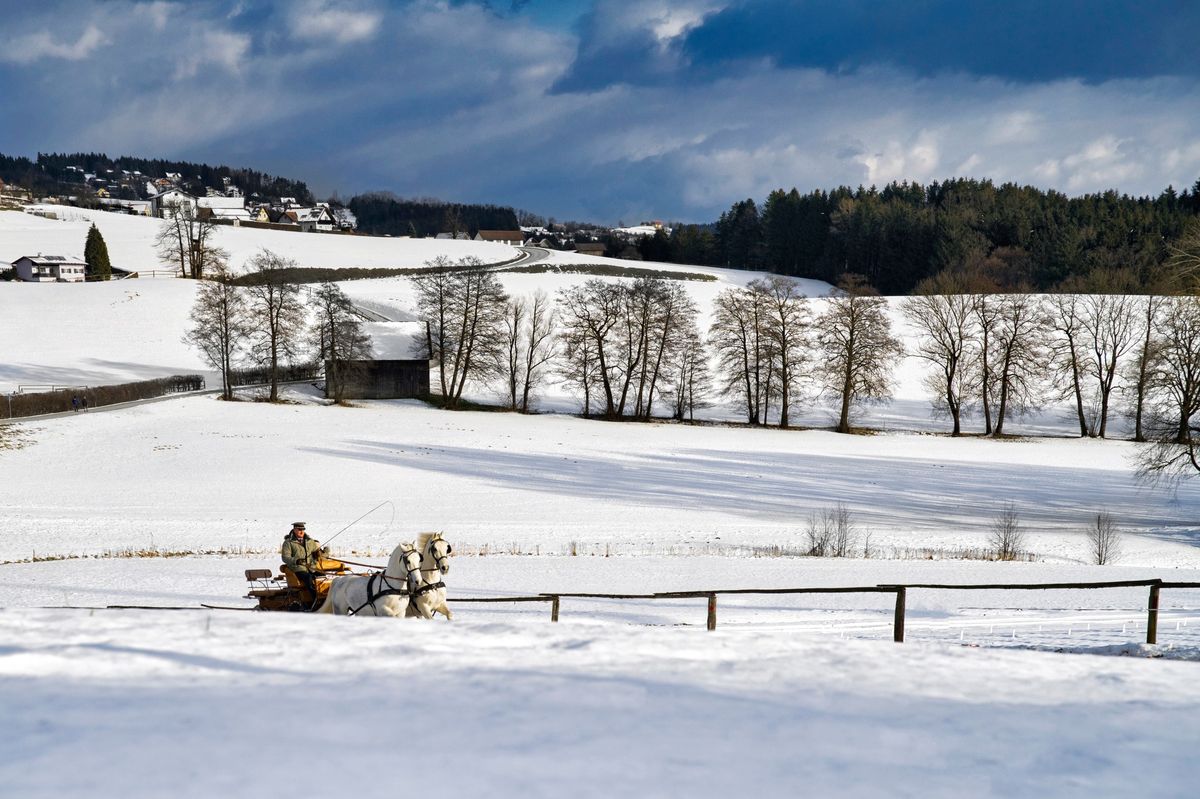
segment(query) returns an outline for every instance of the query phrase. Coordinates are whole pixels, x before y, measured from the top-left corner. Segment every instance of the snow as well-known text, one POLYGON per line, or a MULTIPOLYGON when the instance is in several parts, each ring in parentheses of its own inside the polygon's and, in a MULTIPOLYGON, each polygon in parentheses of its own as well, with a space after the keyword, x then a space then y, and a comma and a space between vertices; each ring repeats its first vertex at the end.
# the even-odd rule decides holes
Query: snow
MULTIPOLYGON (((1152 489, 1134 481, 1130 442, 1045 437, 1002 441, 934 436, 917 363, 898 368, 898 402, 867 417, 885 429, 870 437, 715 425, 611 424, 568 416, 439 411, 410 400, 324 406, 312 388, 290 388, 281 406, 195 396, 0 427, 0 706, 9 736, 0 758, 0 781, 7 796, 254 796, 298 789, 340 794, 423 791, 455 796, 945 796, 1191 796, 1200 772, 1193 745, 1200 733, 1200 589, 1163 590, 1157 645, 1145 645, 1147 589, 992 591, 909 589, 905 644, 891 643, 891 594, 720 596, 716 632, 705 631, 705 600, 564 599, 555 625, 546 604, 467 603, 461 599, 559 592, 619 592, 935 583, 1009 583, 1153 579, 1200 581, 1200 483, 1152 489), (443 530, 456 551, 448 582, 454 623, 201 610, 200 603, 246 608, 244 569, 278 566, 278 541, 298 517, 323 542, 380 503, 331 543, 341 556, 373 563, 420 530, 443 530), (802 549, 807 515, 841 501, 870 539, 875 558, 768 557, 802 549), (991 514, 1009 500, 1021 515, 1036 563, 953 560, 954 552, 984 545, 991 514), (1082 527, 1103 507, 1128 531, 1117 566, 1089 566, 1082 527), (187 610, 116 610, 107 605, 178 606, 187 610)), ((195 291, 190 281, 146 280, 81 286, 0 284, 0 392, 25 382, 104 382, 201 368, 180 338, 195 291)), ((343 282, 356 301, 396 321, 372 325, 377 349, 401 357, 414 328, 411 285, 394 279, 343 282)), ((64 248, 71 223, 0 214, 0 259, 21 224, 51 225, 19 243, 43 252, 64 248)), ((718 277, 685 284, 705 311, 719 290, 754 279, 755 274, 673 266, 718 277)), ((502 273, 513 294, 578 285, 587 275, 502 273)), ((1018 429, 1063 432, 1054 408, 1018 429)), ((379 240, 400 261, 419 258, 413 241, 379 240)), ((139 237, 116 215, 113 240, 133 248, 139 237)), ((541 407, 570 409, 573 399, 549 388, 541 407)), ((277 233, 319 248, 327 237, 277 233)), ((553 254, 551 263, 582 262, 583 256, 553 254)), ((826 410, 814 403, 804 415, 819 422, 826 410)))
POLYGON ((208 612, 11 610, 0 613, 0 672, 8 738, 0 767, 7 793, 23 797, 82 795, 149 797, 251 796, 297 784, 343 796, 420 788, 450 796, 729 796, 750 792, 763 796, 1187 796, 1200 773, 1192 750, 1200 727, 1192 663, 853 641, 814 641, 769 630, 703 632, 695 629, 616 627, 593 623, 456 622, 449 624, 208 612))
MULTIPOLYGON (((299 266, 325 268, 416 268, 441 255, 457 260, 471 255, 491 264, 511 259, 519 253, 511 246, 487 242, 408 239, 337 234, 305 233, 243 227, 218 227, 215 244, 228 251, 231 265, 236 271, 263 248, 296 261, 299 266)), ((167 269, 155 255, 154 240, 163 222, 158 219, 62 206, 40 206, 44 210, 58 214, 61 218, 53 220, 14 211, 0 211, 0 260, 14 261, 21 256, 42 252, 80 257, 88 230, 93 222, 104 236, 113 266, 128 271, 150 271, 167 269)))

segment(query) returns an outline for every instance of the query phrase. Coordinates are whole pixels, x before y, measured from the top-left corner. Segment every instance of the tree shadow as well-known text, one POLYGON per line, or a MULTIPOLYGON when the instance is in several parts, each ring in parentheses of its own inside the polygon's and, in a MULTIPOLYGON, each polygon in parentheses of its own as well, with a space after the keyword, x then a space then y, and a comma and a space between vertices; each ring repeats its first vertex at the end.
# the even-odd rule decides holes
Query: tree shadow
POLYGON ((1193 544, 1200 543, 1200 529, 1196 528, 1197 489, 1185 486, 1176 491, 1140 486, 1129 473, 1107 470, 921 459, 702 449, 680 450, 671 454, 623 454, 618 457, 507 452, 483 447, 418 447, 379 440, 347 440, 342 448, 302 448, 316 454, 474 479, 509 488, 583 498, 606 496, 626 503, 764 518, 792 517, 798 527, 812 510, 845 502, 860 522, 875 526, 944 532, 979 532, 1004 501, 1014 501, 1023 523, 1033 530, 1083 529, 1096 511, 1107 508, 1122 524, 1164 539, 1193 544))

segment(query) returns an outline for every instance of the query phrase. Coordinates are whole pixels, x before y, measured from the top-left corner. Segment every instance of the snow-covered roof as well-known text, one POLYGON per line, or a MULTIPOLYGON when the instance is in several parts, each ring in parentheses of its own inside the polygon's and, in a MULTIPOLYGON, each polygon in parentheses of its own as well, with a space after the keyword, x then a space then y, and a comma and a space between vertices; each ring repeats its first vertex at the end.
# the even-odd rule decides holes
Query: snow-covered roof
POLYGON ((55 255, 45 255, 39 254, 35 256, 23 256, 16 261, 27 260, 33 264, 40 266, 64 265, 79 266, 87 266, 84 261, 65 256, 55 255))
POLYGON ((242 197, 229 197, 214 195, 197 198, 198 207, 216 209, 244 209, 246 200, 242 197))

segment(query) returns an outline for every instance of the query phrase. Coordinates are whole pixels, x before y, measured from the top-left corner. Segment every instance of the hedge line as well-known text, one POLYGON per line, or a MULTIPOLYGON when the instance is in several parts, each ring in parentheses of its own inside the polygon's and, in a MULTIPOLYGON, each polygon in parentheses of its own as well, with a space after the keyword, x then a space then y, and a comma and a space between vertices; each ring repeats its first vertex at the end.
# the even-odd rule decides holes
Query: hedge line
POLYGON ((0 396, 0 418, 14 418, 69 411, 75 408, 73 401, 77 399, 81 409, 85 401, 88 408, 108 405, 203 389, 205 385, 204 378, 198 375, 175 375, 170 377, 153 379, 122 384, 57 390, 48 392, 13 394, 6 397, 0 396))

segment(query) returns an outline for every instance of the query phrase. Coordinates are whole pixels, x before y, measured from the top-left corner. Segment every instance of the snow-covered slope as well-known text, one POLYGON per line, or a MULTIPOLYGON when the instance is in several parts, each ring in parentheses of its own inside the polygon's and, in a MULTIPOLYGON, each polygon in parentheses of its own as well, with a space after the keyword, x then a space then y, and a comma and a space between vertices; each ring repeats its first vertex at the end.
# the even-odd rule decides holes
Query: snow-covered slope
MULTIPOLYGON (((264 248, 296 261, 299 266, 331 268, 387 268, 420 267, 427 261, 442 255, 455 260, 471 255, 489 263, 509 260, 519 254, 513 247, 499 243, 424 239, 413 239, 293 232, 222 226, 217 229, 215 244, 229 252, 231 268, 241 269, 250 258, 264 248)), ((53 220, 13 211, 0 211, 0 261, 14 261, 23 255, 56 254, 81 257, 88 229, 93 222, 104 236, 113 266, 129 271, 166 269, 155 254, 154 240, 163 222, 151 218, 69 207, 43 206, 44 210, 58 214, 61 219, 53 220)))

